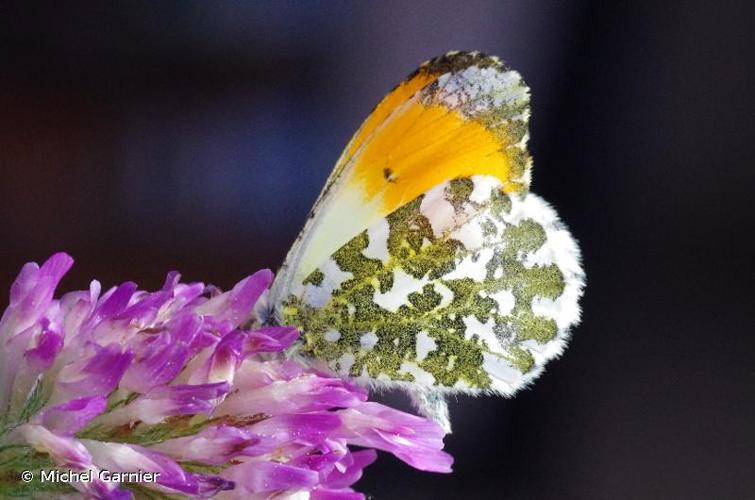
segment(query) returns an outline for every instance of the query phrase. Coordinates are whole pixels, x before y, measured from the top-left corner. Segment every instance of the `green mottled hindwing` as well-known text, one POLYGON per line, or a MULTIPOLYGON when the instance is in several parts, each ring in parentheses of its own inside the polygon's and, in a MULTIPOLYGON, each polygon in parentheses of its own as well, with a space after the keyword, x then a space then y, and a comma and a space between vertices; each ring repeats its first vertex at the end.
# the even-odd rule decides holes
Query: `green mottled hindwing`
POLYGON ((290 292, 282 306, 283 322, 299 327, 304 333, 303 354, 317 360, 334 373, 370 381, 403 382, 440 388, 475 391, 488 390, 509 395, 538 375, 546 361, 562 351, 570 329, 579 319, 578 301, 583 284, 578 248, 552 209, 536 195, 506 195, 496 177, 475 176, 445 182, 400 208, 350 240, 290 292))

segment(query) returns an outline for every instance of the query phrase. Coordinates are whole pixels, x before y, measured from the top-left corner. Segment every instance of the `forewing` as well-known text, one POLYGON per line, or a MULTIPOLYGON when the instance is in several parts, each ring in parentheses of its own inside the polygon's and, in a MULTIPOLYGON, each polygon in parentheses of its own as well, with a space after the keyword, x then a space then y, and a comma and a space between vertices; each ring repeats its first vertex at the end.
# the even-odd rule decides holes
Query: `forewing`
POLYGON ((562 351, 570 329, 578 320, 583 277, 577 246, 552 209, 535 194, 511 195, 504 192, 505 184, 494 176, 471 176, 445 182, 412 200, 351 239, 299 284, 293 287, 283 306, 284 323, 299 326, 304 333, 304 354, 324 363, 334 373, 374 381, 409 382, 423 386, 511 394, 538 375, 547 361, 562 351))
POLYGON ((274 285, 272 295, 273 304, 281 301, 296 281, 300 282, 346 242, 399 208, 437 185, 455 178, 476 175, 489 175, 498 178, 505 192, 525 192, 529 181, 530 160, 526 150, 529 95, 528 89, 517 72, 509 70, 496 58, 477 53, 450 53, 424 64, 386 96, 373 111, 348 144, 315 205, 304 229, 290 251, 274 285))

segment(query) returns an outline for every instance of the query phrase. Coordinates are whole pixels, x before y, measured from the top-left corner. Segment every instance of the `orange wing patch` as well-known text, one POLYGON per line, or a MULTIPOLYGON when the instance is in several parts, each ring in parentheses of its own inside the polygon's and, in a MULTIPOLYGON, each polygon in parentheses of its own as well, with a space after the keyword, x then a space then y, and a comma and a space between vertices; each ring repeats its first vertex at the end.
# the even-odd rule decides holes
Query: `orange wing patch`
POLYGON ((387 94, 379 104, 373 110, 349 143, 337 165, 335 171, 338 171, 338 165, 343 166, 354 156, 358 149, 393 112, 412 97, 415 93, 438 79, 441 75, 451 72, 462 70, 474 65, 485 67, 501 63, 495 58, 486 56, 477 52, 466 53, 458 52, 451 52, 424 63, 414 72, 387 94))
POLYGON ((372 138, 362 151, 354 165, 352 181, 355 185, 361 185, 367 198, 381 197, 385 212, 389 213, 437 185, 454 178, 476 175, 493 175, 504 181, 510 190, 519 190, 519 185, 511 183, 511 160, 494 135, 478 122, 470 121, 442 106, 425 107, 417 102, 394 116, 387 126, 372 138))
MULTIPOLYGON (((392 112, 411 98, 415 93, 423 88, 437 79, 441 75, 426 73, 418 73, 413 76, 403 81, 396 87, 379 103, 368 117, 352 139, 344 152, 345 158, 352 158, 362 145, 389 116, 392 112)), ((339 160, 339 164, 343 163, 339 160)))
POLYGON ((352 140, 336 168, 336 172, 349 171, 347 187, 361 189, 365 202, 378 200, 383 216, 435 186, 450 179, 474 175, 493 175, 502 181, 506 192, 521 192, 527 189, 530 160, 525 147, 528 116, 528 90, 517 73, 506 69, 497 59, 473 53, 447 55, 427 63, 390 93, 376 108, 352 140))

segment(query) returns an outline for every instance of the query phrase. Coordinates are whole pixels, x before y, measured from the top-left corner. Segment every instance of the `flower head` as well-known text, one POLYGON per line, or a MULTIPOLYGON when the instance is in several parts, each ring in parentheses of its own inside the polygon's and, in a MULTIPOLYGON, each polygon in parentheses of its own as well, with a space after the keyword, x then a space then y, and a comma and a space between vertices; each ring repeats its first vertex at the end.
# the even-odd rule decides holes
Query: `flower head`
POLYGON ((143 292, 128 282, 104 292, 95 280, 88 290, 71 292, 54 300, 55 288, 74 261, 63 253, 51 256, 43 265, 26 264, 11 288, 10 304, 0 320, 0 477, 12 478, 10 482, 0 482, 0 497, 7 483, 18 493, 33 493, 40 483, 12 483, 22 470, 59 468, 92 473, 92 481, 72 480, 57 493, 77 493, 88 498, 127 498, 144 489, 199 498, 265 498, 271 495, 306 494, 311 498, 364 498, 350 488, 382 449, 412 466, 425 471, 449 472, 452 460, 442 449, 443 430, 433 422, 367 400, 367 391, 351 382, 315 371, 285 356, 285 351, 297 341, 300 332, 288 327, 254 327, 254 307, 271 284, 274 275, 266 269, 247 277, 226 294, 200 283, 181 284, 179 274, 170 273, 161 291, 143 292), (153 472, 155 482, 113 481, 112 473, 153 472))

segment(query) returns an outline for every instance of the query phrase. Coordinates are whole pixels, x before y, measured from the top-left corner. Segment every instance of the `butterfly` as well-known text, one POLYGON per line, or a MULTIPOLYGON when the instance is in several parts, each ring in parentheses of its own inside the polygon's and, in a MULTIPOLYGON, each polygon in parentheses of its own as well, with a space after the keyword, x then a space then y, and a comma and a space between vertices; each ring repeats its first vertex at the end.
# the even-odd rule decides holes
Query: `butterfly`
POLYGON ((509 69, 497 58, 474 52, 451 52, 426 62, 397 86, 376 106, 343 151, 273 284, 268 297, 268 322, 295 326, 303 332, 295 354, 310 366, 378 388, 402 388, 409 392, 419 412, 437 421, 450 432, 446 395, 457 393, 512 395, 538 377, 548 360, 560 355, 580 314, 579 301, 585 284, 578 246, 551 206, 529 190, 532 161, 528 151, 529 90, 518 72, 509 69))

